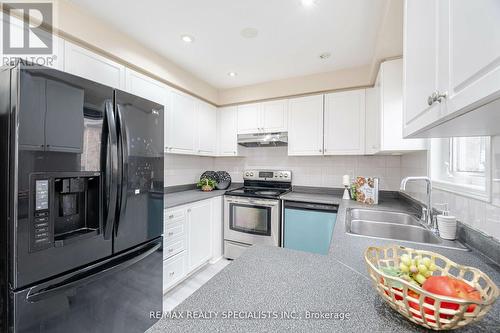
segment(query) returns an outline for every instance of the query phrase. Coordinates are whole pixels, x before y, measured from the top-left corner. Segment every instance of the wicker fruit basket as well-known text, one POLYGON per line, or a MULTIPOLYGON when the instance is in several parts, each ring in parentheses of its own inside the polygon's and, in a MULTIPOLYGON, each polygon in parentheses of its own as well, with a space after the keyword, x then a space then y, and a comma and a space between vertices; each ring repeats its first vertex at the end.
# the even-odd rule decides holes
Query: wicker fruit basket
POLYGON ((448 330, 460 328, 468 324, 479 320, 485 316, 499 295, 499 291, 497 287, 486 274, 475 268, 460 265, 439 254, 429 251, 417 250, 396 245, 385 247, 368 247, 365 252, 365 259, 370 277, 377 291, 383 299, 387 301, 391 307, 409 320, 424 327, 435 330, 448 330), (413 258, 420 256, 430 258, 436 266, 433 276, 450 276, 464 281, 479 291, 480 300, 476 301, 454 298, 443 296, 426 291, 417 284, 413 284, 399 277, 385 274, 383 270, 387 268, 399 267, 402 254, 406 254, 413 258))

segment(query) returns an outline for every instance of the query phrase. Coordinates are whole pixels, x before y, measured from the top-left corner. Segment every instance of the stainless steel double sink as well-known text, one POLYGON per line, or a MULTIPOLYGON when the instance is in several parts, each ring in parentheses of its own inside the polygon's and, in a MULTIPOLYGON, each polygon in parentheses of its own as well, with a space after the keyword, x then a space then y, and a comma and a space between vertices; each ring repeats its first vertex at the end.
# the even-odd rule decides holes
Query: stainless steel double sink
POLYGON ((353 208, 347 209, 346 224, 346 232, 352 235, 384 239, 395 240, 461 250, 469 250, 464 245, 457 241, 451 241, 442 239, 435 234, 415 216, 407 213, 388 211, 353 208))

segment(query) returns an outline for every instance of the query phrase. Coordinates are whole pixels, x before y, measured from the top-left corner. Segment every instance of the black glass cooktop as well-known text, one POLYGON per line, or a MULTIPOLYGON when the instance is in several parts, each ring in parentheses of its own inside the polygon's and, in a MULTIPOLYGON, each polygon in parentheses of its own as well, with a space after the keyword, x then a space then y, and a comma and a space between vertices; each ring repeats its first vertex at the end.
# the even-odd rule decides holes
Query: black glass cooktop
POLYGON ((250 197, 266 198, 277 199, 282 195, 289 191, 289 189, 278 188, 260 187, 244 187, 224 192, 225 194, 230 195, 250 197))

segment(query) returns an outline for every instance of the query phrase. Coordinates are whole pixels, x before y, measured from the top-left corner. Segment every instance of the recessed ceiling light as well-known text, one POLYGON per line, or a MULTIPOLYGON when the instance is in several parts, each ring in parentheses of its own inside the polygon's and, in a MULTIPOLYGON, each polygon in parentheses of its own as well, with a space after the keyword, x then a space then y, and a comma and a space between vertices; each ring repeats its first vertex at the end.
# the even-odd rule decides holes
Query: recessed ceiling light
POLYGON ((254 38, 257 37, 258 33, 258 30, 254 28, 248 27, 243 29, 242 29, 240 33, 242 37, 250 39, 250 38, 254 38))
POLYGON ((316 4, 316 0, 301 0, 301 4, 305 7, 310 7, 316 4))
POLYGON ((231 77, 233 77, 237 76, 237 73, 235 72, 228 72, 227 75, 231 77))
POLYGON ((181 38, 184 42, 189 43, 190 43, 194 42, 194 38, 192 36, 188 35, 182 35, 181 38))
POLYGON ((319 58, 323 60, 327 59, 331 57, 331 53, 327 52, 325 52, 321 54, 320 53, 319 58))

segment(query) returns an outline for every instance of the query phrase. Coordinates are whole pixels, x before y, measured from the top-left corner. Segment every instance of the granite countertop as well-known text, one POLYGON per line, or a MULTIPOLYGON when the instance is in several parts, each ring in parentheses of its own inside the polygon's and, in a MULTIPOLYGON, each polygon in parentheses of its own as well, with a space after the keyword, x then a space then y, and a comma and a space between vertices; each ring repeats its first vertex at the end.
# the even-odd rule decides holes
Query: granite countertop
POLYGON ((208 199, 215 197, 224 195, 227 190, 215 190, 208 192, 202 192, 204 191, 194 189, 194 190, 181 191, 172 193, 165 194, 164 199, 164 208, 171 208, 198 201, 208 199))
MULTIPOLYGON (((395 241, 379 240, 345 234, 346 208, 367 206, 351 201, 343 201, 339 195, 319 195, 312 193, 291 193, 285 194, 283 199, 288 200, 338 204, 339 208, 329 255, 320 255, 274 247, 254 246, 220 272, 174 310, 183 315, 183 319, 163 318, 151 328, 149 332, 206 332, 210 331, 231 332, 265 331, 318 332, 358 332, 362 331, 385 332, 425 332, 428 331, 408 321, 389 307, 374 290, 368 277, 363 257, 364 250, 369 246, 377 246, 397 243, 405 246, 431 250, 442 254, 459 263, 476 267, 487 274, 500 287, 500 266, 474 250, 467 252, 395 241), (318 318, 307 318, 308 311, 316 316, 328 314, 338 319, 318 318), (194 317, 202 312, 207 319, 185 318, 190 314, 194 317), (226 318, 230 316, 261 317, 257 319, 226 318), (283 317, 288 315, 288 319, 275 319, 283 317)), ((500 331, 500 301, 498 301, 484 319, 455 332, 487 332, 500 331)), ((412 211, 411 206, 407 202, 397 199, 384 199, 377 205, 368 208, 398 211, 412 211)))

